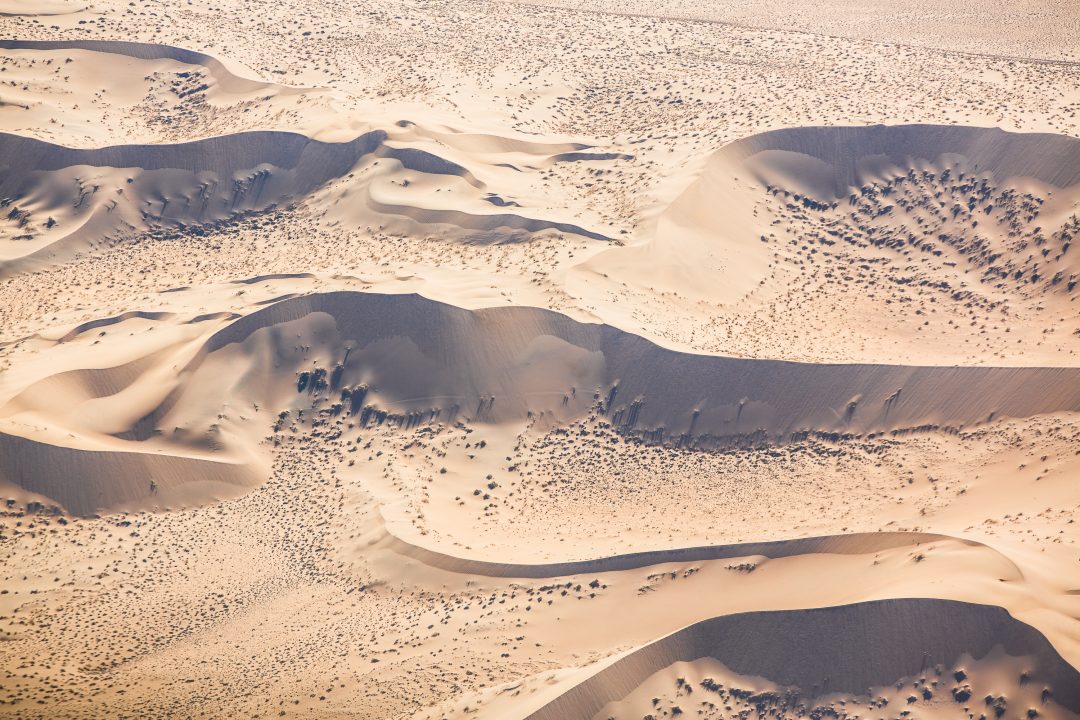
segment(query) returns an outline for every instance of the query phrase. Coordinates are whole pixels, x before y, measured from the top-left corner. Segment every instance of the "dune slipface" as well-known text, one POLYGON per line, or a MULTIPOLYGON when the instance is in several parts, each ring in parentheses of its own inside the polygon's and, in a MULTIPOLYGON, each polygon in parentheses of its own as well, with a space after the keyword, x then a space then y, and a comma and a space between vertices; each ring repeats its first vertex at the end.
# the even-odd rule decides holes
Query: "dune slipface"
POLYGON ((374 131, 347 143, 325 144, 297 134, 280 132, 255 132, 174 145, 148 146, 120 146, 90 150, 73 149, 9 135, 0 136, 0 153, 5 160, 0 168, 0 194, 27 218, 48 213, 45 231, 36 237, 29 232, 22 242, 7 242, 7 249, 21 254, 8 254, 1 268, 6 274, 35 267, 58 252, 82 250, 93 243, 113 239, 134 229, 206 225, 301 198, 321 185, 348 172, 362 156, 375 150, 385 136, 374 131))
POLYGON ((1076 50, 1080 2, 968 0, 726 0, 495 0, 424 2, 0 0, 0 718, 381 718, 402 720, 1080 720, 1080 254, 1080 97, 1076 50))
MULTIPOLYGON (((263 367, 272 362, 266 355, 282 349, 272 338, 300 329, 319 343, 304 350, 311 366, 331 373, 331 384, 324 391, 332 401, 341 388, 364 385, 373 404, 388 412, 431 419, 509 420, 540 412, 568 417, 597 405, 622 430, 653 440, 695 445, 784 442, 802 434, 887 432, 933 425, 955 427, 985 422, 999 416, 1020 417, 1050 412, 1080 410, 1080 374, 1072 368, 960 368, 806 364, 705 356, 674 352, 609 326, 579 323, 559 314, 531 308, 497 308, 469 312, 419 297, 332 293, 285 300, 237 321, 207 341, 207 362, 231 345, 254 348, 263 367)), ((276 367, 286 358, 272 356, 276 367)))
POLYGON ((131 450, 121 446, 99 449, 66 447, 0 432, 0 480, 17 485, 39 497, 56 502, 63 511, 76 515, 93 515, 101 511, 141 507, 149 503, 178 507, 201 504, 211 499, 237 496, 262 480, 262 471, 251 463, 131 450))
POLYGON ((933 668, 939 668, 947 683, 963 680, 965 665, 1001 648, 1008 656, 1025 658, 1028 680, 1045 688, 1058 706, 1071 713, 1080 712, 1080 673, 1065 662, 1041 634, 997 607, 927 599, 898 599, 827 608, 786 612, 740 614, 712 619, 687 627, 627 655, 528 717, 536 719, 595 716, 606 703, 628 694, 653 673, 673 663, 712 657, 738 675, 765 678, 808 699, 837 693, 856 696, 912 678, 934 674, 933 668))
MULTIPOLYGON (((463 166, 426 150, 390 144, 385 130, 372 130, 345 142, 322 142, 298 133, 278 131, 253 131, 176 144, 126 145, 92 149, 68 148, 29 138, 0 133, 0 197, 9 210, 3 240, 0 271, 9 274, 35 269, 101 243, 131 239, 133 231, 166 238, 186 234, 205 238, 208 228, 305 202, 318 190, 325 190, 317 202, 331 208, 323 212, 343 213, 350 223, 367 222, 439 229, 476 241, 562 232, 604 242, 609 237, 573 223, 516 212, 498 212, 508 203, 491 201, 499 197, 463 166), (393 189, 417 182, 417 177, 459 185, 467 192, 473 211, 420 202, 393 189)), ((608 156, 579 154, 590 159, 607 160, 608 156)), ((565 161, 565 154, 555 154, 554 162, 565 161)))
POLYGON ((531 578, 553 578, 628 570, 670 563, 691 563, 734 558, 761 557, 771 559, 813 554, 870 554, 898 547, 953 540, 945 536, 919 533, 880 533, 871 533, 802 538, 794 540, 681 548, 643 552, 578 561, 527 564, 499 563, 454 556, 407 543, 388 534, 382 545, 401 555, 417 559, 425 565, 461 574, 486 577, 531 578))

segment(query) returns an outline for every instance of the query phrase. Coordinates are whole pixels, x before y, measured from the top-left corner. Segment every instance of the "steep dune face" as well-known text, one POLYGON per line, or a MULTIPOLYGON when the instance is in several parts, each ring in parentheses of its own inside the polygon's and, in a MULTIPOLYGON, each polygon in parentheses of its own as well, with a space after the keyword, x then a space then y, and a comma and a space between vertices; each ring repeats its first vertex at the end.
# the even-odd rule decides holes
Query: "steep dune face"
POLYGON ((497 134, 467 133, 436 129, 401 119, 389 129, 390 139, 376 157, 358 167, 347 182, 336 183, 313 200, 331 224, 381 230, 394 234, 481 243, 506 243, 527 240, 539 235, 567 234, 598 241, 610 241, 612 230, 593 213, 583 213, 581 208, 554 201, 545 189, 548 174, 580 162, 592 172, 602 171, 616 161, 632 159, 629 155, 593 151, 588 144, 537 140, 497 134))
POLYGON ((876 125, 855 127, 809 127, 780 130, 759 134, 731 143, 717 153, 716 162, 735 170, 740 164, 751 168, 756 179, 764 183, 794 182, 815 199, 823 202, 848 196, 851 188, 876 181, 891 181, 915 167, 944 169, 957 166, 976 174, 987 174, 999 182, 1026 177, 1064 190, 1080 183, 1080 142, 1071 137, 1044 133, 1013 133, 996 128, 926 125, 876 125), (803 158, 801 166, 796 157, 803 158))
POLYGON ((138 424, 145 438, 153 427, 173 437, 181 428, 188 438, 202 436, 225 405, 300 410, 314 407, 332 414, 356 415, 363 422, 392 420, 406 424, 462 420, 499 423, 544 414, 557 423, 597 408, 624 432, 654 441, 707 446, 782 442, 806 433, 868 433, 933 425, 956 426, 981 422, 997 416, 1020 416, 1080 408, 1080 389, 1076 370, 905 367, 860 365, 826 366, 691 355, 667 350, 611 327, 579 323, 555 313, 525 307, 469 311, 414 296, 337 292, 287 299, 241 318, 212 336, 187 367, 166 400, 138 424))
MULTIPOLYGON (((373 130, 345 143, 320 142, 296 133, 264 131, 242 133, 186 143, 158 145, 126 145, 94 149, 73 149, 14 135, 0 134, 0 272, 0 276, 34 268, 99 244, 143 233, 182 232, 204 234, 208 226, 243 215, 309 200, 317 213, 333 222, 445 233, 457 237, 499 239, 526 238, 541 232, 562 232, 605 241, 605 235, 556 218, 534 217, 534 211, 507 211, 510 204, 464 166, 430 151, 390 141, 387 131, 373 130), (440 190, 447 190, 447 201, 437 202, 440 190)), ((515 171, 489 168, 487 175, 504 176, 515 171)))
POLYGON ((120 365, 59 371, 32 382, 0 405, 0 485, 19 488, 15 496, 77 515, 92 515, 102 510, 195 506, 241 494, 265 479, 265 467, 249 440, 236 437, 231 425, 220 417, 207 416, 203 434, 193 440, 175 432, 166 437, 142 420, 183 384, 182 370, 197 342, 176 342, 120 365))
POLYGON ((999 416, 1019 416, 1080 408, 1079 371, 1071 369, 956 368, 859 365, 819 365, 692 355, 668 350, 612 327, 579 323, 556 313, 531 308, 494 308, 472 312, 413 296, 370 295, 340 292, 288 299, 240 319, 207 342, 207 383, 229 374, 214 358, 247 351, 252 362, 309 375, 318 387, 301 378, 302 393, 320 392, 331 402, 346 402, 355 388, 364 388, 361 402, 348 401, 353 410, 367 405, 422 422, 434 419, 507 420, 545 413, 562 420, 598 407, 617 427, 652 440, 703 445, 761 441, 783 441, 804 432, 868 433, 931 425, 956 426, 981 422, 999 416))
POLYGON ((934 693, 944 694, 956 688, 948 702, 974 706, 984 701, 964 694, 972 664, 1000 650, 1008 657, 1023 659, 1023 674, 999 683, 999 692, 1013 693, 1025 685, 1034 686, 1041 697, 1040 712, 1059 718, 1080 712, 1080 674, 1060 657, 1043 635, 998 607, 932 599, 896 599, 809 610, 749 613, 725 616, 697 623, 638 649, 602 670, 528 717, 532 720, 595 716, 607 705, 630 694, 651 675, 675 663, 714 658, 736 675, 767 680, 808 700, 834 694, 874 698, 874 690, 908 683, 922 676, 935 678, 934 693))
POLYGON ((342 100, 341 94, 326 88, 292 87, 255 78, 252 70, 207 54, 169 45, 118 41, 0 40, 0 50, 7 87, 4 98, 4 131, 70 147, 101 147, 122 144, 158 144, 184 142, 246 131, 287 130, 331 141, 351 140, 366 126, 351 121, 338 128, 325 122, 327 111, 342 100), (45 72, 51 81, 39 82, 45 72))
POLYGON ((322 143, 291 132, 254 132, 173 145, 118 146, 92 150, 73 149, 11 135, 0 135, 0 200, 6 209, 0 253, 0 273, 6 274, 31 268, 108 239, 115 239, 137 231, 205 225, 300 198, 330 180, 346 174, 364 154, 374 152, 386 135, 375 131, 345 143, 322 143))
MULTIPOLYGON (((138 168, 148 172, 166 170, 227 174, 258 166, 263 163, 291 171, 297 187, 304 189, 346 172, 362 154, 372 151, 385 136, 377 133, 366 135, 348 143, 321 143, 295 133, 277 132, 252 132, 179 144, 118 146, 98 149, 71 149, 9 135, 4 135, 5 157, 10 165, 41 172, 55 171, 74 166, 138 168)), ((5 183, 15 182, 11 174, 6 174, 5 183)))

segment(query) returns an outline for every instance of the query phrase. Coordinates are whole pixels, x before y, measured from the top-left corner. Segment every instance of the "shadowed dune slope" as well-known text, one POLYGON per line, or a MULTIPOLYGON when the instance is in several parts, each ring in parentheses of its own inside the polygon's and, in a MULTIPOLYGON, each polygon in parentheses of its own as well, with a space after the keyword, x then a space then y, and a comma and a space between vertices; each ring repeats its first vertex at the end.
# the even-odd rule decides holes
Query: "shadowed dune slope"
MULTIPOLYGON (((850 306, 872 308, 877 318, 932 304, 962 315, 967 302, 990 308, 1051 294, 1070 302, 1079 285, 1080 256, 1070 248, 1080 222, 1075 210, 1080 199, 1080 138, 1042 133, 1014 133, 992 128, 933 125, 877 125, 873 126, 801 127, 765 132, 728 143, 710 156, 702 173, 659 216, 653 238, 639 246, 612 249, 585 263, 594 272, 653 290, 661 289, 721 305, 756 307, 755 303, 783 296, 792 287, 802 287, 796 316, 826 298, 847 298, 850 306), (853 278, 868 284, 852 288, 853 278)), ((873 325, 853 328, 855 334, 871 336, 881 331, 873 325)))
POLYGON ((91 149, 74 149, 11 134, 0 134, 0 201, 6 209, 4 224, 0 224, 0 277, 34 268, 104 240, 137 231, 211 224, 245 212, 264 210, 289 200, 299 199, 333 179, 346 175, 363 156, 376 150, 387 136, 381 131, 370 132, 344 143, 323 143, 292 132, 256 131, 170 145, 125 145, 91 149))
POLYGON ((131 452, 120 449, 86 449, 60 446, 0 432, 0 481, 14 484, 25 490, 58 503, 63 510, 74 515, 89 516, 101 511, 144 507, 149 504, 164 507, 200 505, 215 499, 239 495, 263 479, 263 471, 251 464, 152 452, 131 452))
POLYGON ((782 686, 796 687, 806 694, 845 693, 863 695, 872 687, 882 687, 921 673, 937 664, 953 669, 967 656, 979 660, 1000 645, 1010 656, 1025 657, 1031 665, 1030 681, 1048 686, 1055 703, 1075 713, 1080 711, 1080 674, 1063 660, 1042 634, 998 607, 935 599, 892 599, 826 608, 776 612, 755 612, 724 616, 696 623, 639 649, 587 679, 528 717, 533 720, 591 717, 607 703, 625 697, 653 673, 677 662, 712 657, 740 675, 763 677, 782 686))
POLYGON ((26 179, 26 170, 52 171, 74 166, 138 168, 144 171, 163 170, 185 170, 193 173, 210 172, 225 175, 264 164, 296 172, 295 181, 298 190, 307 189, 345 173, 363 155, 374 150, 385 137, 385 133, 374 131, 345 143, 323 143, 300 134, 280 131, 253 131, 184 143, 157 145, 123 145, 94 149, 77 149, 8 134, 0 134, 0 154, 4 159, 1 192, 10 193, 17 183, 26 179))
MULTIPOLYGON (((546 412, 563 419, 586 412, 596 403, 625 431, 655 441, 676 441, 701 445, 784 440, 803 432, 867 433, 930 426, 961 426, 1000 416, 1022 416, 1080 409, 1080 369, 1052 368, 915 367, 880 365, 823 365, 696 355, 672 351, 610 326, 580 323, 552 311, 518 307, 469 311, 415 296, 337 292, 287 299, 242 318, 210 338, 206 348, 210 357, 229 345, 243 343, 257 353, 284 352, 290 333, 312 338, 314 344, 297 371, 321 366, 331 373, 330 398, 340 388, 366 385, 369 401, 393 413, 414 415, 417 421, 458 416, 474 420, 501 421, 546 412)), ((262 358, 263 365, 284 366, 286 356, 262 358)))
POLYGON ((529 234, 553 231, 577 235, 599 241, 610 241, 608 236, 571 223, 564 223, 510 213, 494 213, 482 214, 440 209, 431 209, 392 204, 369 200, 368 207, 381 215, 395 215, 405 217, 422 225, 434 226, 443 225, 448 227, 465 229, 468 238, 482 242, 500 241, 516 237, 521 233, 529 234))
POLYGON ((457 573, 488 577, 523 578, 551 578, 582 574, 614 572, 673 562, 700 562, 721 559, 761 556, 772 559, 811 554, 867 554, 904 546, 912 546, 934 542, 953 542, 974 543, 932 533, 906 532, 876 532, 813 537, 788 540, 717 545, 639 552, 581 561, 531 564, 489 562, 453 556, 411 544, 390 535, 382 544, 395 552, 415 559, 426 565, 457 573))
MULTIPOLYGON (((816 437, 965 427, 995 418, 1080 410, 1080 369, 827 365, 688 354, 669 350, 610 326, 582 323, 552 311, 523 307, 467 310, 414 295, 333 292, 287 298, 230 322, 179 362, 171 355, 149 356, 112 368, 67 372, 45 377, 18 391, 2 412, 40 425, 109 443, 125 442, 141 463, 167 462, 142 456, 140 443, 152 439, 179 455, 228 452, 242 458, 251 454, 239 437, 262 437, 279 416, 336 418, 364 425, 387 422, 408 427, 431 422, 519 422, 531 418, 555 426, 593 412, 603 414, 622 434, 650 442, 703 448, 759 446, 816 437), (220 433, 221 417, 236 418, 238 408, 265 408, 240 422, 255 435, 220 433)), ((55 447, 56 457, 46 462, 51 446, 36 440, 27 452, 11 450, 3 466, 6 480, 51 497, 74 512, 108 507, 150 497, 144 467, 117 462, 94 477, 104 487, 115 481, 117 493, 97 496, 96 505, 62 482, 45 482, 42 476, 79 476, 88 461, 69 448, 55 447)), ((495 575, 533 572, 524 568, 488 568, 495 575)), ((212 473, 232 474, 232 468, 215 468, 212 473)))
POLYGON ((452 235, 497 240, 543 232, 565 232, 603 241, 607 237, 572 223, 503 212, 484 199, 487 186, 462 165, 423 149, 391 145, 385 130, 372 130, 347 142, 333 143, 314 140, 302 134, 282 131, 252 131, 175 144, 133 144, 90 149, 70 148, 31 138, 0 133, 0 206, 6 209, 0 221, 0 277, 34 268, 101 241, 137 232, 191 230, 203 235, 201 228, 249 212, 266 210, 310 198, 316 206, 337 205, 351 224, 422 226, 452 235), (477 212, 460 211, 457 206, 429 206, 423 197, 404 190, 417 180, 415 172, 438 183, 460 184, 459 205, 477 212), (313 197, 313 193, 336 180, 341 181, 329 195, 313 197))

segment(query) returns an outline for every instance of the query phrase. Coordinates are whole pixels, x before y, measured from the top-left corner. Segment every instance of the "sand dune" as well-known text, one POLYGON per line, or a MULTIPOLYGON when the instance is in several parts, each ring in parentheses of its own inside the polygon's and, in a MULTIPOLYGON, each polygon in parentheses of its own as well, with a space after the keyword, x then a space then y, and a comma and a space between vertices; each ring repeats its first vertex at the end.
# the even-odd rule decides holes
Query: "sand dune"
POLYGON ((373 151, 385 136, 375 132, 337 146, 313 141, 301 135, 286 133, 248 133, 176 145, 150 146, 121 146, 92 150, 73 149, 9 135, 0 137, 4 161, 0 192, 10 209, 3 247, 6 261, 0 268, 7 275, 67 257, 76 250, 153 228, 208 224, 296 199, 350 170, 360 157, 373 151))
MULTIPOLYGON (((535 718, 595 717, 607 703, 622 698, 660 669, 677 662, 713 657, 738 675, 765 678, 783 687, 793 687, 807 699, 838 693, 866 698, 869 690, 928 676, 944 677, 943 693, 954 680, 953 673, 1001 648, 1010 656, 1024 658, 1024 679, 1013 678, 1001 691, 1012 691, 1021 683, 1032 683, 1055 704, 1074 714, 1080 712, 1080 674, 1060 657, 1041 634, 997 607, 939 600, 899 599, 811 610, 733 615, 707 620, 674 633, 624 657, 528 717, 535 718)), ((981 704, 983 698, 971 698, 971 705, 981 704)), ((963 674, 954 679, 959 688, 963 674)))
POLYGON ((426 565, 455 573, 485 577, 524 578, 552 578, 613 572, 671 563, 690 563, 733 558, 780 558, 814 554, 868 554, 895 548, 952 539, 945 536, 925 533, 898 533, 868 533, 802 538, 790 540, 683 548, 641 552, 582 561, 536 564, 497 563, 455 556, 409 543, 390 535, 377 546, 417 560, 426 565))
POLYGON ((565 232, 605 241, 605 236, 573 224, 500 211, 486 185, 463 166, 423 149, 387 144, 388 134, 378 129, 343 143, 323 143, 293 132, 250 132, 180 144, 119 146, 90 150, 67 148, 13 135, 1 135, 0 200, 8 210, 2 243, 0 273, 11 275, 70 257, 72 253, 148 232, 193 231, 254 213, 306 200, 310 194, 335 180, 344 179, 316 201, 345 208, 343 216, 353 223, 407 222, 406 227, 447 228, 473 238, 482 234, 565 232), (476 212, 461 212, 461 204, 432 206, 401 190, 417 182, 416 173, 428 178, 452 178, 471 195, 476 212))
POLYGON ((1076 48, 1080 3, 1037 0, 1006 6, 986 0, 826 0, 813 7, 788 0, 444 0, 440 2, 271 0, 0 0, 0 717, 718 720, 1080 720, 1080 254, 1080 92, 1076 48))
POLYGON ((923 125, 895 126, 872 126, 815 128, 807 127, 765 133, 731 143, 717 154, 726 163, 749 164, 760 183, 774 182, 765 168, 770 168, 780 175, 774 180, 810 183, 804 189, 820 201, 845 198, 853 187, 875 181, 890 181, 913 168, 943 171, 950 167, 981 176, 985 174, 1000 183, 1016 178, 1028 178, 1061 188, 1068 188, 1080 183, 1080 144, 1072 137, 1042 133, 1014 133, 995 128, 923 125), (788 168, 783 164, 789 153, 815 158, 824 164, 813 166, 807 178, 798 164, 788 168), (815 176, 813 169, 833 175, 815 176))
POLYGON ((1005 9, 987 0, 979 0, 961 5, 946 5, 928 0, 883 0, 870 4, 846 0, 828 0, 811 8, 785 0, 763 3, 752 0, 739 0, 716 6, 704 6, 684 0, 591 0, 585 3, 571 3, 567 0, 525 0, 527 4, 585 9, 607 14, 676 18, 751 28, 771 27, 781 30, 798 30, 817 35, 857 38, 892 44, 904 44, 988 56, 1046 58, 1048 63, 1075 63, 1077 55, 1068 35, 1075 26, 1075 18, 1066 5, 1048 0, 1037 0, 1005 9), (961 37, 951 30, 960 25, 965 29, 961 37))
POLYGON ((817 237, 827 269, 837 241, 869 250, 869 255, 885 255, 895 275, 907 274, 907 283, 956 291, 956 267, 990 265, 994 279, 1040 275, 1064 289, 1067 276, 1071 295, 1078 269, 1076 253, 1068 254, 1071 234, 1047 238, 1076 219, 1076 203, 1080 193, 1080 141, 1063 135, 1010 133, 992 128, 917 125, 860 127, 796 128, 770 132, 732 142, 711 156, 703 174, 660 217, 652 243, 642 249, 612 250, 591 263, 598 270, 619 270, 643 284, 729 303, 757 294, 777 276, 776 252, 787 250, 773 238, 778 215, 764 202, 771 197, 797 211, 790 226, 809 225, 800 242, 817 237), (1014 221, 1030 222, 1037 217, 1048 225, 1017 242, 1014 221), (976 206, 982 219, 994 221, 988 230, 979 227, 976 206), (902 192, 908 184, 915 186, 915 196, 905 199, 902 192), (902 268, 899 263, 917 261, 923 266, 902 268), (868 197, 874 207, 859 207, 868 197), (835 221, 848 215, 845 225, 835 221))
MULTIPOLYGON (((179 47, 160 44, 109 40, 20 40, 6 39, 0 41, 0 49, 15 50, 85 50, 97 53, 115 54, 142 60, 171 60, 188 65, 203 66, 210 71, 218 86, 227 92, 238 93, 252 92, 269 88, 270 84, 252 80, 237 74, 235 70, 229 68, 219 59, 206 54, 179 47)), ((303 92, 298 88, 291 88, 285 92, 303 92)))
MULTIPOLYGON (((1080 410, 1080 371, 1068 368, 960 368, 871 365, 819 365, 692 355, 663 349, 643 339, 608 326, 580 323, 553 312, 527 308, 460 309, 417 296, 336 292, 284 299, 233 321, 201 342, 111 368, 73 371, 44 378, 15 395, 0 411, 10 418, 49 423, 72 432, 141 441, 156 437, 173 444, 213 451, 231 444, 218 433, 221 418, 240 412, 245 432, 264 437, 280 413, 315 413, 368 425, 388 421, 405 429, 432 423, 502 423, 547 416, 555 424, 598 413, 626 437, 682 447, 709 448, 766 446, 814 437, 855 436, 971 426, 1001 418, 1080 410)), ((10 481, 33 488, 32 472, 25 466, 22 474, 9 470, 10 481)))
POLYGON ((329 88, 296 87, 259 79, 254 72, 228 59, 169 45, 108 40, 49 40, 0 40, 0 51, 8 84, 2 102, 6 131, 69 147, 94 148, 122 144, 186 142, 245 131, 283 131, 319 133, 319 140, 346 141, 370 129, 360 122, 340 128, 327 127, 321 117, 343 98, 329 88), (51 83, 41 83, 39 77, 49 72, 51 83))
POLYGON ((16 495, 22 503, 31 502, 75 515, 93 516, 105 510, 116 511, 149 507, 168 508, 190 507, 240 495, 264 479, 264 470, 252 461, 242 462, 223 457, 203 458, 138 448, 129 443, 117 443, 96 448, 68 447, 50 442, 41 442, 0 431, 0 482, 23 491, 16 495))
POLYGON ((625 431, 651 439, 695 445, 782 441, 803 433, 870 433, 933 425, 947 427, 978 423, 996 416, 1020 417, 1045 412, 1080 409, 1075 370, 1066 368, 1016 369, 818 365, 700 356, 670 351, 609 326, 582 324, 548 311, 520 308, 465 311, 418 297, 331 293, 285 300, 246 316, 213 336, 206 345, 213 377, 223 377, 213 354, 239 344, 256 351, 248 357, 265 367, 291 365, 294 373, 328 372, 325 396, 332 404, 342 388, 366 387, 364 401, 385 411, 424 420, 462 418, 499 421, 546 413, 565 419, 597 408, 625 431), (289 347, 291 333, 306 342, 289 347))
MULTIPOLYGON (((800 127, 768 132, 731 142, 710 156, 701 175, 661 213, 647 243, 603 252, 583 265, 591 282, 620 283, 650 295, 674 296, 686 312, 708 304, 746 333, 759 330, 746 319, 765 311, 791 335, 824 334, 834 310, 844 306, 852 317, 851 331, 875 343, 904 342, 911 337, 935 345, 936 324, 996 323, 1025 314, 1047 333, 1064 317, 1074 317, 1080 258, 1071 248, 1080 220, 1080 140, 1046 133, 1012 133, 993 128, 921 125, 856 127, 800 127)), ((1020 341, 1006 336, 999 323, 990 336, 975 339, 992 356, 1020 341)))

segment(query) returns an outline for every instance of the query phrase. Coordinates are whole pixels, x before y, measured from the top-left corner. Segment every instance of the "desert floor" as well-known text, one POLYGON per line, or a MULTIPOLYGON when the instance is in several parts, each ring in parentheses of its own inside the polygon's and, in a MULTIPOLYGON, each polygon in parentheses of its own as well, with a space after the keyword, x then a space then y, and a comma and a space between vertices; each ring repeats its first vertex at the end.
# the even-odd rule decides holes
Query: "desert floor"
POLYGON ((1080 718, 1080 249, 1080 5, 1060 0, 941 2, 598 0, 575 2, 242 0, 0 0, 0 610, 0 717, 165 717, 929 719, 1080 718))

